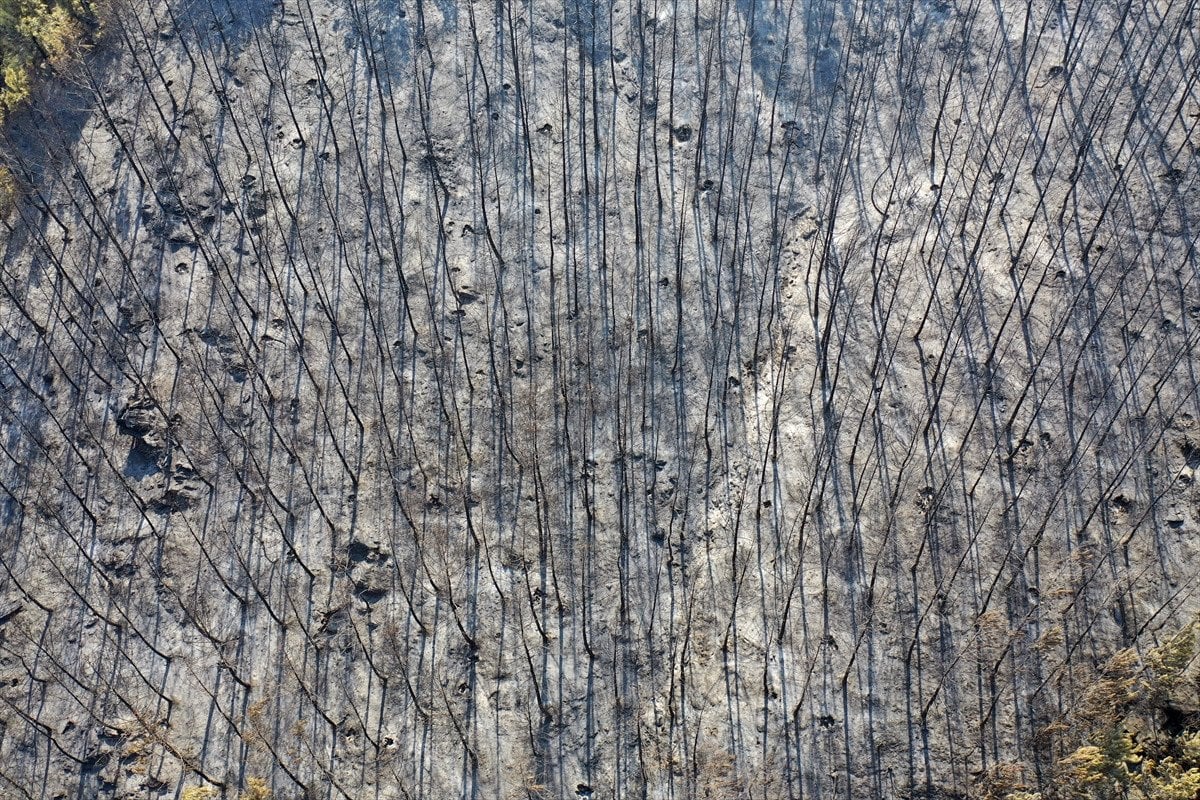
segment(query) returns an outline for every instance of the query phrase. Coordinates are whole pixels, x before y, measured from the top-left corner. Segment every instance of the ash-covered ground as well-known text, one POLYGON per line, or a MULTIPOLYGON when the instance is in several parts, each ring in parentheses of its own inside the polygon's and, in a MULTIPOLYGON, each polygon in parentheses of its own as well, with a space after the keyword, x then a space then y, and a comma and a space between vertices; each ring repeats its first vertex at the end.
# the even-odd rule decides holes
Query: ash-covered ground
POLYGON ((1200 18, 1194 2, 627 0, 177 0, 119 5, 98 48, 8 126, 6 156, 27 195, 6 218, 0 284, 0 796, 40 798, 179 798, 191 787, 299 798, 946 798, 973 795, 999 765, 1036 790, 1071 747, 1073 711, 1101 661, 1123 646, 1150 649, 1200 610, 1199 260, 1200 18))

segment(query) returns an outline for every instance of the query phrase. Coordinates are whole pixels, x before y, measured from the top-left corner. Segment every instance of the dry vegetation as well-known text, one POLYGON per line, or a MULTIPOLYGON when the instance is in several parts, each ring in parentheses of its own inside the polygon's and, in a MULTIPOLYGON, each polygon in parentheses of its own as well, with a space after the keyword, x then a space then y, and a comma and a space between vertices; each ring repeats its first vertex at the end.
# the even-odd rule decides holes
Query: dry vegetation
MULTIPOLYGON (((99 33, 99 8, 95 0, 0 0, 0 125, 4 124, 6 117, 29 101, 32 92, 43 72, 60 73, 81 56, 99 33)), ((18 184, 6 165, 0 161, 0 215, 8 213, 18 195, 18 184)))
POLYGON ((1107 660, 1099 671, 1078 708, 1072 714, 1071 734, 1085 733, 1084 743, 1058 761, 1056 774, 1044 792, 1036 794, 1020 789, 999 792, 999 782, 990 786, 992 796, 1016 800, 1193 800, 1200 797, 1200 661, 1197 650, 1197 623, 1190 624, 1140 659, 1134 650, 1124 649, 1107 660))
POLYGON ((223 800, 405 798, 644 800, 874 798, 1182 797, 1196 778, 1193 618, 1200 609, 1200 41, 1194 3, 1022 0, 630 0, 113 0, 102 47, 65 68, 62 60, 95 35, 94 7, 29 1, 5 6, 6 97, 44 86, 6 120, 0 196, 20 194, 0 234, 0 797, 223 800))

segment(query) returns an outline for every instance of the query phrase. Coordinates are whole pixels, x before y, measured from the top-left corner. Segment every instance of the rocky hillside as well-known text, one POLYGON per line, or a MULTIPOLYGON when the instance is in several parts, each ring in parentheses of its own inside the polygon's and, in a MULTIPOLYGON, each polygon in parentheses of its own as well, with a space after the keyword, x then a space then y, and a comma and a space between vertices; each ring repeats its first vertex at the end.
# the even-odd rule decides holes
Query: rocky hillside
POLYGON ((672 798, 947 798, 981 795, 998 770, 1029 792, 1052 786, 1096 669, 1122 648, 1149 654, 1200 610, 1200 258, 1200 20, 1193 2, 692 0, 116 0, 96 51, 43 86, 7 120, 3 155, 21 193, 0 235, 0 796, 19 798, 672 798))

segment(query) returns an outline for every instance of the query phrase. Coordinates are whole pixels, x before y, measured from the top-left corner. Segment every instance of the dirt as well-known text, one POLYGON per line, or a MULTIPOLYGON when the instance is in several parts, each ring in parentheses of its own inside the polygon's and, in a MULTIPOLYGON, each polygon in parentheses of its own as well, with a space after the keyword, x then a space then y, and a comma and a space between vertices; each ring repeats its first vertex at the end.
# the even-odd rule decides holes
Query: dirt
POLYGON ((950 797, 979 795, 983 775, 1009 761, 1032 791, 1070 746, 1072 713, 1097 664, 1125 645, 1145 651, 1200 611, 1197 384, 1200 67, 1188 3, 1152 3, 1120 15, 1106 4, 714 2, 635 4, 257 0, 121 6, 100 49, 8 126, 6 153, 27 194, 4 225, 0 364, 0 794, 16 797, 180 797, 185 787, 210 786, 232 799, 261 778, 277 797, 950 797))

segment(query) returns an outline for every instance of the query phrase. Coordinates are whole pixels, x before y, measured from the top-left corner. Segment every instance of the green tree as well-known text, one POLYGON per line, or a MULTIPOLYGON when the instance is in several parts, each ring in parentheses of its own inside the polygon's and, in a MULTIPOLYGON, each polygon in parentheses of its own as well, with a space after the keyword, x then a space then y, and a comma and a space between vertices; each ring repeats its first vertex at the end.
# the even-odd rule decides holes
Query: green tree
POLYGON ((1056 789, 1046 797, 1074 800, 1200 800, 1200 683, 1196 655, 1197 622, 1193 622, 1139 660, 1131 649, 1119 652, 1103 666, 1078 715, 1089 731, 1085 742, 1060 761, 1056 789))
POLYGON ((38 67, 44 62, 57 69, 69 62, 94 36, 97 26, 96 5, 89 0, 0 0, 0 121, 29 97, 38 67))

